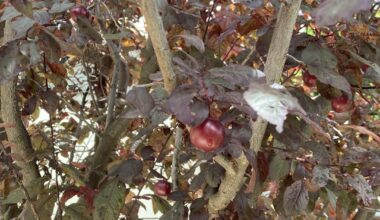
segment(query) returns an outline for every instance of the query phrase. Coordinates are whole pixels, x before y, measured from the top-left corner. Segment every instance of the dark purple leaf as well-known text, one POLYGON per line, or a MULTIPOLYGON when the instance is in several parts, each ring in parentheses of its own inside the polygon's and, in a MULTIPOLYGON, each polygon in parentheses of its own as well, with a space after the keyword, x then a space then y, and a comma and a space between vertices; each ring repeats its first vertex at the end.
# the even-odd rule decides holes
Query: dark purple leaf
POLYGON ((25 101, 22 111, 22 115, 25 116, 31 115, 35 110, 37 103, 38 99, 37 96, 33 95, 35 96, 30 97, 29 99, 25 101))
POLYGON ((196 126, 202 123, 209 115, 209 106, 203 102, 195 100, 194 102, 190 104, 191 114, 192 112, 193 118, 194 118, 192 123, 191 124, 192 126, 196 126))
POLYGON ((50 15, 47 11, 43 10, 35 10, 33 13, 33 17, 36 22, 43 25, 48 24, 50 23, 50 19, 51 19, 50 15))
POLYGON ((190 191, 194 192, 200 188, 205 184, 205 176, 206 172, 202 171, 200 173, 193 178, 190 184, 189 189, 190 191))
POLYGON ((380 159, 379 156, 374 153, 369 151, 366 149, 359 147, 353 147, 349 149, 348 149, 343 156, 342 162, 342 165, 346 165, 355 164, 365 163, 369 161, 368 158, 370 158, 373 160, 378 160, 380 159))
POLYGON ((218 186, 222 179, 224 175, 224 170, 220 165, 216 164, 212 164, 208 166, 207 165, 205 179, 208 185, 209 185, 214 188, 218 186))
POLYGON ((232 130, 231 137, 236 139, 240 141, 242 143, 247 143, 249 142, 252 135, 252 132, 248 124, 236 124, 236 123, 232 125, 232 130))
POLYGON ((11 22, 11 26, 13 31, 14 31, 14 36, 12 40, 20 39, 25 37, 26 33, 35 23, 36 22, 28 17, 23 16, 17 18, 11 22))
POLYGON ((346 78, 338 74, 336 70, 337 64, 337 59, 335 55, 328 48, 324 48, 317 44, 309 44, 306 49, 302 53, 302 60, 306 64, 309 71, 312 75, 316 76, 318 80, 325 84, 328 84, 347 93, 350 98, 352 94, 351 91, 351 87, 346 78))
POLYGON ((51 90, 49 90, 45 92, 41 92, 42 106, 49 114, 54 114, 58 108, 59 106, 59 98, 56 93, 51 90))
POLYGON ((370 205, 375 197, 372 190, 370 186, 362 175, 356 174, 358 175, 352 176, 347 176, 346 179, 349 185, 355 189, 359 194, 359 195, 362 200, 364 205, 366 206, 370 205))
POLYGON ((228 144, 226 145, 225 150, 229 155, 234 158, 238 158, 241 154, 243 150, 243 148, 242 144, 239 140, 235 138, 231 138, 228 144))
POLYGON ((141 114, 145 117, 149 116, 151 111, 154 107, 155 106, 154 101, 152 97, 145 87, 136 87, 129 91, 126 98, 129 104, 133 106, 137 109, 138 109, 141 114))
POLYGON ((176 118, 184 124, 191 124, 194 120, 194 116, 192 112, 191 111, 190 105, 192 102, 193 98, 196 94, 197 90, 195 88, 188 86, 184 85, 184 86, 177 87, 172 93, 170 97, 169 98, 168 105, 170 110, 176 117, 176 118))
POLYGON ((219 101, 223 104, 224 103, 229 104, 233 106, 242 112, 246 113, 247 114, 253 118, 255 118, 258 116, 257 115, 253 109, 251 108, 243 97, 243 94, 239 92, 227 92, 225 93, 221 93, 214 96, 214 100, 219 101))
POLYGON ((247 88, 248 88, 250 83, 253 78, 259 78, 263 77, 262 72, 260 72, 248 66, 240 65, 231 65, 227 66, 218 68, 213 68, 209 70, 209 79, 218 79, 222 81, 214 81, 215 83, 223 86, 230 89, 234 89, 238 87, 247 88))
POLYGON ((331 157, 326 147, 326 146, 321 143, 315 142, 309 141, 311 142, 306 142, 304 146, 305 149, 312 151, 313 159, 315 159, 318 163, 322 165, 326 165, 330 164, 330 159, 331 157))
POLYGON ((378 167, 371 175, 369 180, 369 184, 372 186, 379 186, 380 184, 380 168, 378 167))
POLYGON ((170 200, 177 201, 183 201, 187 199, 188 197, 187 193, 182 191, 173 191, 175 192, 171 192, 168 196, 169 201, 170 200))
POLYGON ((131 184, 135 178, 142 174, 143 165, 142 161, 134 159, 129 159, 124 161, 115 169, 116 170, 110 172, 110 175, 117 175, 119 179, 123 182, 127 184, 131 184))
POLYGON ((308 177, 308 174, 303 164, 301 163, 297 163, 293 174, 292 177, 292 178, 294 181, 306 179, 304 178, 308 177))
POLYGON ((154 151, 152 146, 145 146, 141 149, 140 154, 144 161, 145 160, 149 160, 154 161, 155 159, 154 155, 155 151, 154 151))
POLYGON ((293 215, 298 214, 305 210, 307 208, 308 200, 309 202, 309 197, 308 192, 302 179, 298 181, 294 182, 291 186, 287 187, 284 194, 284 199, 283 201, 284 209, 287 215, 293 215))
POLYGON ((205 51, 205 46, 202 39, 195 35, 185 34, 180 34, 182 35, 177 35, 185 40, 187 46, 192 46, 199 50, 202 53, 206 52, 205 51))

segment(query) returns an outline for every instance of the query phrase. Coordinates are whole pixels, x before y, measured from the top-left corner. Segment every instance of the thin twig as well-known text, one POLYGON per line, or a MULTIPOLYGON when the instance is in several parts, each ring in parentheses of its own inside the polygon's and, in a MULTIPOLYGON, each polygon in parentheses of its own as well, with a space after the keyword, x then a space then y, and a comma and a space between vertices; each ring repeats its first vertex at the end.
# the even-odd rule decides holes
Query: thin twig
MULTIPOLYGON (((55 153, 55 145, 54 130, 53 125, 52 112, 50 112, 48 113, 49 119, 50 135, 53 152, 53 160, 57 162, 58 162, 58 156, 56 151, 55 153)), ((60 189, 58 180, 59 170, 56 170, 55 181, 56 185, 57 201, 58 210, 57 215, 59 220, 62 220, 63 216, 63 210, 60 201, 60 189)), ((47 67, 46 63, 45 54, 44 55, 44 67, 45 75, 47 75, 47 67)), ((49 90, 48 79, 46 77, 45 83, 45 87, 47 93, 49 90)))
POLYGON ((289 58, 290 58, 296 62, 302 65, 304 65, 306 64, 302 61, 289 54, 285 55, 289 58))
POLYGON ((175 147, 172 158, 171 175, 173 192, 178 190, 177 181, 177 170, 178 154, 180 150, 182 143, 183 133, 183 129, 179 126, 177 126, 175 136, 175 147))
MULTIPOLYGON (((72 112, 77 118, 82 120, 89 128, 92 131, 97 135, 98 135, 98 133, 97 129, 90 124, 85 118, 80 116, 67 100, 59 95, 56 96, 63 102, 69 110, 72 111, 72 112)), ((44 89, 38 82, 33 79, 29 79, 42 89, 44 89)))
POLYGON ((88 84, 88 86, 92 101, 95 107, 95 109, 97 113, 98 117, 100 115, 100 111, 98 106, 97 101, 95 98, 95 94, 93 88, 92 89, 92 84, 90 79, 90 75, 87 70, 87 64, 83 59, 82 63, 84 67, 84 72, 86 75, 87 80, 88 84))
POLYGON ((40 218, 36 209, 34 205, 31 200, 31 197, 28 191, 22 182, 21 179, 16 171, 16 170, 13 165, 8 159, 10 157, 7 153, 5 148, 4 148, 3 144, 0 144, 1 150, 2 153, 8 157, 5 161, 10 170, 15 177, 16 182, 19 186, 23 192, 25 196, 28 203, 29 203, 33 214, 36 219, 36 220, 40 220, 40 218))
POLYGON ((145 87, 144 88, 148 87, 152 87, 157 85, 161 85, 164 83, 162 82, 151 82, 153 83, 141 84, 132 85, 132 87, 139 88, 145 87))
POLYGON ((203 42, 206 42, 207 39, 206 39, 208 31, 209 26, 213 11, 214 11, 216 3, 214 0, 213 3, 212 7, 207 16, 206 21, 206 26, 204 34, 202 40, 203 38, 203 42))
POLYGON ((250 48, 250 51, 244 60, 243 59, 242 65, 246 65, 246 63, 247 63, 254 52, 256 50, 254 48, 250 48))
MULTIPOLYGON (((76 137, 76 141, 75 139, 72 144, 73 146, 71 150, 71 151, 69 159, 69 163, 70 165, 74 158, 74 155, 76 148, 77 141, 79 137, 81 129, 82 123, 83 123, 82 119, 80 119, 77 126, 74 136, 76 137)), ((89 86, 86 90, 84 94, 83 93, 82 101, 80 109, 80 116, 83 117, 84 113, 84 108, 86 103, 86 99, 90 88, 90 84, 89 86)))

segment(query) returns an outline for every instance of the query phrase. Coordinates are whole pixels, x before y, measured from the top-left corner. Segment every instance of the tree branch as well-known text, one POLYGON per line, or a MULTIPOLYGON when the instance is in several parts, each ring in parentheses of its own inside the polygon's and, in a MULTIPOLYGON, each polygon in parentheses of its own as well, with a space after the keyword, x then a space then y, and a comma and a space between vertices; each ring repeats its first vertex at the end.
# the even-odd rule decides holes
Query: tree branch
POLYGON ((169 45, 166 38, 166 34, 161 17, 160 17, 158 9, 157 1, 147 0, 141 0, 141 7, 142 13, 145 18, 147 31, 151 39, 160 69, 163 76, 165 89, 167 90, 169 94, 173 91, 176 86, 176 78, 173 67, 172 62, 172 56, 170 52, 169 45))
POLYGON ((246 158, 244 153, 242 153, 239 158, 234 159, 236 160, 231 161, 221 155, 215 156, 214 160, 222 166, 226 171, 224 176, 220 185, 217 193, 211 196, 209 200, 208 207, 211 219, 218 216, 218 211, 226 208, 229 203, 233 200, 237 193, 241 188, 244 182, 244 175, 247 168, 249 164, 248 160, 246 158))
POLYGON ((175 136, 175 148, 173 154, 171 170, 171 175, 173 192, 178 190, 177 181, 177 167, 178 153, 182 144, 183 132, 182 128, 179 127, 181 126, 177 126, 175 136))
MULTIPOLYGON (((282 74, 293 30, 302 0, 293 0, 290 5, 286 5, 282 4, 277 20, 264 69, 268 84, 272 84, 275 82, 279 82, 282 74)), ((217 193, 210 197, 209 202, 209 211, 212 217, 218 216, 218 211, 224 209, 234 198, 244 182, 244 174, 249 164, 247 159, 243 153, 240 157, 231 161, 225 161, 228 159, 218 156, 213 159, 226 169, 226 173, 220 185, 217 193)), ((256 152, 260 149, 263 137, 268 123, 263 119, 259 117, 255 123, 251 123, 251 127, 253 131, 253 135, 251 139, 251 148, 256 152)))
POLYGON ((14 80, 4 83, 1 87, 1 110, 2 118, 4 123, 14 125, 14 127, 5 127, 7 135, 9 141, 15 145, 14 147, 11 147, 11 153, 19 156, 15 160, 16 165, 21 168, 22 176, 23 174, 22 182, 25 186, 29 186, 32 181, 40 177, 38 169, 34 159, 31 160, 30 155, 34 154, 30 138, 24 125, 21 119, 21 115, 19 111, 18 103, 17 90, 16 92, 17 76, 14 80))
MULTIPOLYGON (((300 0, 293 0, 290 5, 286 5, 282 4, 279 13, 268 53, 267 59, 264 68, 264 73, 266 74, 267 84, 271 84, 280 82, 281 77, 283 70, 284 65, 286 60, 291 39, 293 32, 294 27, 300 6, 302 1, 300 0)), ((263 137, 267 126, 267 122, 263 119, 259 117, 253 124, 252 128, 254 132, 251 141, 253 145, 252 147, 256 152, 260 149, 263 137)))
POLYGON ((117 145, 119 140, 123 134, 129 126, 130 120, 125 118, 120 117, 110 123, 110 124, 102 134, 100 134, 101 137, 99 142, 95 148, 95 152, 92 159, 89 169, 88 178, 88 182, 91 187, 97 187, 98 182, 103 174, 105 165, 106 165, 111 154, 117 145))
POLYGON ((118 81, 121 70, 121 60, 120 58, 119 51, 116 46, 112 41, 108 40, 107 41, 108 47, 111 52, 114 65, 113 73, 112 76, 111 91, 110 91, 108 99, 106 123, 106 127, 109 125, 114 118, 114 111, 116 96, 118 81))

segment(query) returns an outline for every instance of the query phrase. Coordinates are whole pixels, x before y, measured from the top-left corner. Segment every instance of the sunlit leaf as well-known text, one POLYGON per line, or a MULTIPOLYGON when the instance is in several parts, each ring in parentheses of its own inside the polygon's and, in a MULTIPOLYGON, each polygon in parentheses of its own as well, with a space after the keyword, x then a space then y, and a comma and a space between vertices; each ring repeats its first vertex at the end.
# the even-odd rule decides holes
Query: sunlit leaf
POLYGON ((340 0, 324 0, 324 2, 320 4, 317 8, 313 10, 313 15, 318 25, 332 25, 336 23, 341 19, 348 19, 353 16, 353 14, 358 12, 362 10, 370 9, 372 2, 372 0, 346 0, 343 5, 340 0))
POLYGON ((276 129, 280 134, 283 130, 283 125, 288 113, 294 113, 298 112, 305 115, 306 113, 295 98, 287 92, 285 88, 280 86, 279 89, 276 89, 268 86, 255 83, 252 83, 249 90, 244 93, 244 98, 248 103, 257 113, 257 114, 270 123, 276 125, 276 129))

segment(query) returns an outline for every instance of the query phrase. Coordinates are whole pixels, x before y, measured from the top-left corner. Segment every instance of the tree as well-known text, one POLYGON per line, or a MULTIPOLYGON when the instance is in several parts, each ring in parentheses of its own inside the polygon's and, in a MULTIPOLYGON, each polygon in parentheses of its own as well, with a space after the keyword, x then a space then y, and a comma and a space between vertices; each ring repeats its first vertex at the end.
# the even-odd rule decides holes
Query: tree
POLYGON ((380 158, 379 96, 380 72, 378 55, 380 2, 370 0, 352 0, 344 2, 337 0, 244 0, 226 1, 186 0, 91 1, 74 3, 67 1, 12 1, 0 2, 0 81, 1 85, 0 208, 2 219, 136 219, 146 200, 151 201, 154 211, 163 213, 161 219, 274 219, 278 218, 325 219, 371 219, 379 208, 380 158), (151 188, 152 194, 142 194, 142 188, 151 188))

